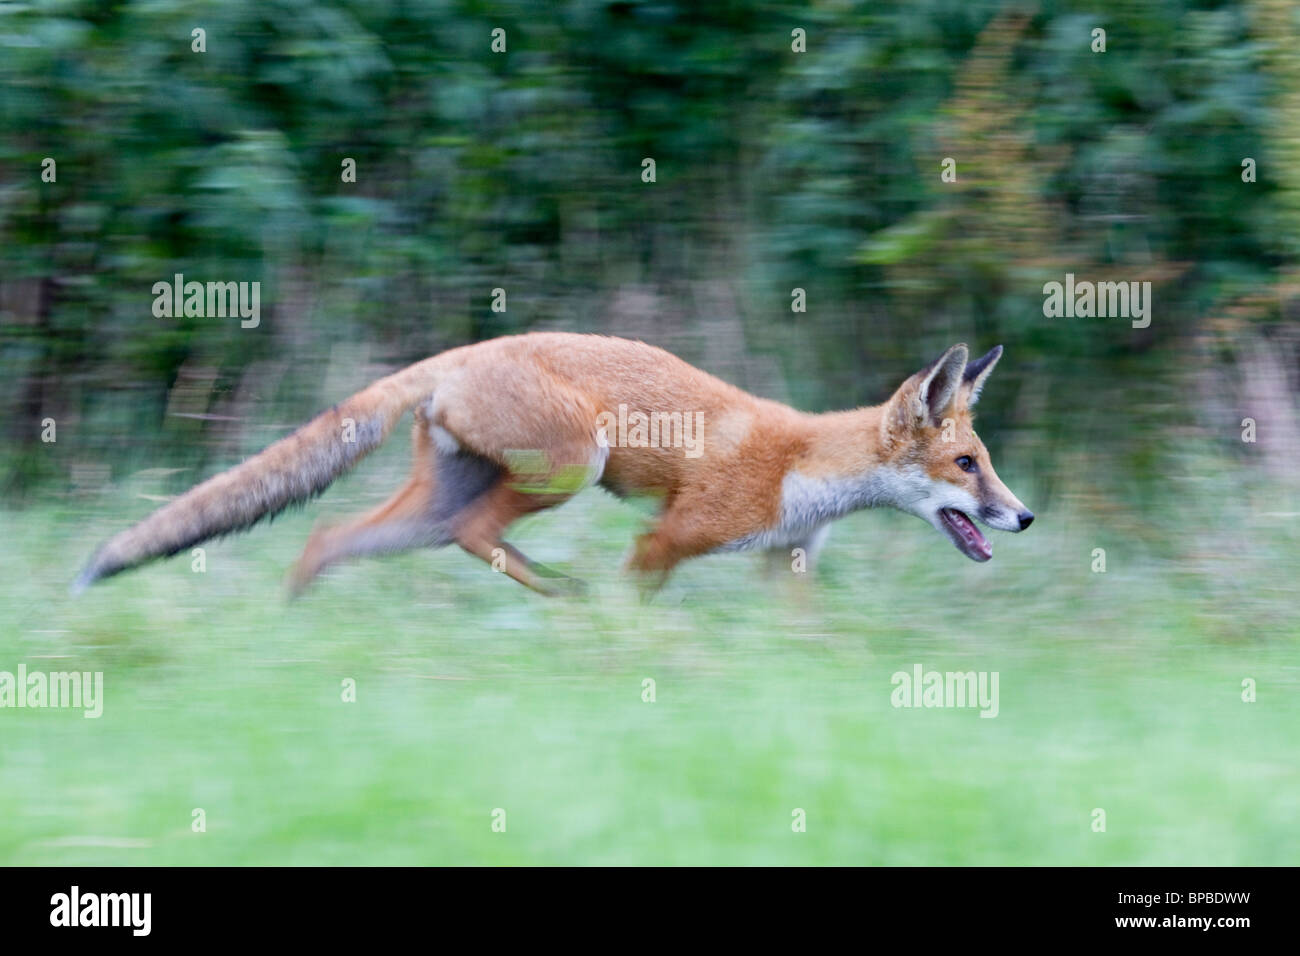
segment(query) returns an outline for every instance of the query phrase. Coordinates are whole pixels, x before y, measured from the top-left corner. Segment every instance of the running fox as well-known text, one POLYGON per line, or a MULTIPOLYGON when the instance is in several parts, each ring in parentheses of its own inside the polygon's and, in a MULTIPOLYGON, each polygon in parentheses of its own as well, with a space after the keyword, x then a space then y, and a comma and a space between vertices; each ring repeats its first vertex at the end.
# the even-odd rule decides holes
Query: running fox
POLYGON ((449 350, 385 377, 239 465, 200 484, 105 543, 90 560, 73 589, 242 528, 318 493, 381 443, 407 409, 414 409, 414 468, 408 481, 384 504, 348 522, 314 531, 291 575, 291 592, 300 593, 323 569, 346 558, 455 543, 536 591, 549 594, 577 591, 581 584, 528 559, 502 539, 507 527, 525 515, 560 504, 587 485, 598 483, 618 496, 655 495, 663 500, 657 523, 637 540, 627 563, 657 586, 681 560, 713 552, 802 547, 811 560, 823 542, 830 522, 859 508, 887 505, 922 518, 947 536, 969 559, 987 562, 993 549, 971 519, 1014 533, 1028 528, 1034 517, 997 477, 969 414, 1003 349, 999 346, 974 362, 960 343, 907 379, 884 405, 813 415, 748 394, 655 347, 637 341, 587 334, 533 333, 500 338, 449 350), (693 421, 703 434, 683 434, 693 421))

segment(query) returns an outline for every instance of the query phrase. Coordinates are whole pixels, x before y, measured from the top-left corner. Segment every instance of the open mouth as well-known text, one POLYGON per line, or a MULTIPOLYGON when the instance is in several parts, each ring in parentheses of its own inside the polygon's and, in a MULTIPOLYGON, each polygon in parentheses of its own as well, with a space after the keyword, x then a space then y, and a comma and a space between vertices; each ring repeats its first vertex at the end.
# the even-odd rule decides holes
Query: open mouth
POLYGON ((966 514, 956 509, 944 508, 939 511, 940 520, 954 544, 961 552, 974 561, 983 562, 992 558, 992 546, 966 514))

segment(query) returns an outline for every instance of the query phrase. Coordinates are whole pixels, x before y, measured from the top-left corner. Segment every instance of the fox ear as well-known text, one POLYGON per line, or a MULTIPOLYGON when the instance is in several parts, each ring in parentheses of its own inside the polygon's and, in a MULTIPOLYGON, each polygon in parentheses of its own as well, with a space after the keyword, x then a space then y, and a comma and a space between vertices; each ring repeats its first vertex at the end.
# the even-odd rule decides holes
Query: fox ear
POLYGON ((914 415, 936 425, 942 421, 943 413, 953 402, 962 383, 968 357, 968 347, 964 344, 959 344, 951 347, 938 359, 920 373, 921 379, 915 395, 914 415))
POLYGON ((1003 349, 1002 345, 997 345, 983 356, 968 363, 964 371, 962 385, 962 393, 965 397, 965 403, 968 407, 976 404, 985 382, 1002 355, 1003 349))

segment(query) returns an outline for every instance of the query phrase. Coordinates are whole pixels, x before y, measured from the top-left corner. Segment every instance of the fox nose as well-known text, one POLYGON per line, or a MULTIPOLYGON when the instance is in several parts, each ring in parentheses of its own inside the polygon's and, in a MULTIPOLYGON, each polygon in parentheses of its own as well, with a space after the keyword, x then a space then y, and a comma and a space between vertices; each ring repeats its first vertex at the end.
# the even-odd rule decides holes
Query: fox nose
POLYGON ((1027 510, 1023 510, 1018 516, 1020 530, 1022 531, 1028 528, 1034 519, 1034 514, 1027 510))

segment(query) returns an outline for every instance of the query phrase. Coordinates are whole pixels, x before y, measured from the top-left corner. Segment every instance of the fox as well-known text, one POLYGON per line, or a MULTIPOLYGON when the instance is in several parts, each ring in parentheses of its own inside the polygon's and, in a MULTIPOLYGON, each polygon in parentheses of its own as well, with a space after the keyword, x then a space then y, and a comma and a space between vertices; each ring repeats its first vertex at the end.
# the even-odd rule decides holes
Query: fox
POLYGON ((291 597, 299 596, 324 570, 344 560, 454 544, 544 596, 582 593, 583 583, 528 558, 503 538, 509 526, 528 515, 557 506, 596 484, 618 496, 657 498, 657 517, 632 546, 625 565, 654 592, 683 560, 716 553, 802 548, 808 563, 822 550, 831 522, 863 508, 890 507, 923 519, 974 562, 990 561, 993 548, 977 525, 1014 533, 1026 530, 1035 517, 999 478, 972 424, 972 410, 1004 349, 999 345, 972 362, 966 344, 957 344, 905 380, 882 405, 814 414, 750 394, 645 342, 594 334, 533 331, 452 348, 380 379, 234 467, 197 485, 99 546, 71 587, 77 593, 98 581, 222 535, 240 531, 318 494, 382 443, 408 409, 413 412, 413 465, 409 478, 387 501, 351 520, 314 529, 287 580, 291 597))

